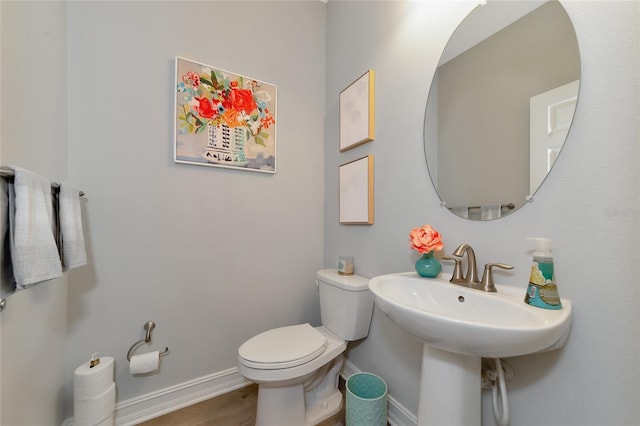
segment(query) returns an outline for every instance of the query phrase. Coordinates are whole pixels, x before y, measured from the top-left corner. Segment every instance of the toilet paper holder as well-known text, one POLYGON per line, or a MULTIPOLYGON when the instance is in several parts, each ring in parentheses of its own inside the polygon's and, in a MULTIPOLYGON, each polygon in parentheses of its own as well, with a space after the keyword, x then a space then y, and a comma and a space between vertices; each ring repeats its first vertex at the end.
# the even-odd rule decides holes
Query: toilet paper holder
MULTIPOLYGON (((130 361, 133 353, 138 346, 144 343, 151 343, 151 335, 152 331, 155 327, 155 323, 153 321, 149 321, 145 323, 144 328, 146 332, 145 338, 138 341, 133 344, 129 349, 127 353, 127 360, 130 361)), ((159 353, 160 357, 161 356, 167 355, 169 350, 168 347, 165 347, 165 350, 159 353)))

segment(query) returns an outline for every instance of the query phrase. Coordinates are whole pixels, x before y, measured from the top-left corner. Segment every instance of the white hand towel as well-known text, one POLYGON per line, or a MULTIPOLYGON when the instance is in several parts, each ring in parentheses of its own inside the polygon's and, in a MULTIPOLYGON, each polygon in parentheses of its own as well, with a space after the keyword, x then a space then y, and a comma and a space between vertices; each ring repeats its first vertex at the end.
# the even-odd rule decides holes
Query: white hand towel
POLYGON ((489 220, 499 218, 501 217, 501 211, 502 205, 499 203, 495 204, 489 204, 481 206, 481 220, 489 220))
POLYGON ((9 184, 10 222, 10 242, 13 270, 17 289, 23 289, 32 284, 60 277, 62 273, 60 258, 53 231, 53 219, 51 189, 51 182, 45 178, 30 171, 16 167, 10 167, 14 172, 15 177, 13 183, 9 184))
POLYGON ((80 199, 80 191, 61 184, 59 196, 59 216, 61 239, 61 249, 63 266, 65 270, 87 264, 84 238, 83 234, 80 199))

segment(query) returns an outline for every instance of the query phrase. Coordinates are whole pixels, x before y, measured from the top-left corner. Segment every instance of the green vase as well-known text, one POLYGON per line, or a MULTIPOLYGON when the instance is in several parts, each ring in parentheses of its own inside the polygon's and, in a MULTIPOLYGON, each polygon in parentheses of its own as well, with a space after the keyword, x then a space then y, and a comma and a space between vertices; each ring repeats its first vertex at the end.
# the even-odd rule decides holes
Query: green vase
POLYGON ((438 259, 433 256, 433 251, 429 252, 430 253, 425 253, 416 261, 415 266, 416 271, 420 276, 424 277, 433 278, 437 277, 441 270, 441 265, 438 259))

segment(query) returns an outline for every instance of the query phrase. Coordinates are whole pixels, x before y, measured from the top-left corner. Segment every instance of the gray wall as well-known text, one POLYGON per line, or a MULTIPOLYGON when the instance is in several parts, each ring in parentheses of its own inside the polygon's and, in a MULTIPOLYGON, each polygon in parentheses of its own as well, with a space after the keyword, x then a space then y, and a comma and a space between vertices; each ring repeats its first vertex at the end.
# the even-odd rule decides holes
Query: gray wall
MULTIPOLYGON (((2 164, 12 164, 31 169, 54 180, 65 180, 67 173, 67 121, 66 8, 64 3, 29 4, 12 2, 0 2, 1 16, 0 28, 2 57, 0 159, 2 164)), ((34 286, 10 297, 0 320, 0 388, 2 396, 0 407, 0 425, 36 425, 59 424, 63 419, 63 396, 60 392, 61 384, 65 381, 64 360, 66 346, 67 276, 34 286)))
MULTIPOLYGON (((414 227, 428 222, 443 234, 446 254, 465 241, 474 246, 480 264, 497 261, 515 265, 514 272, 496 274, 497 281, 525 290, 530 268, 530 246, 525 237, 543 235, 553 238, 560 295, 573 301, 575 309, 572 332, 564 349, 549 353, 510 359, 517 376, 509 385, 511 425, 634 425, 640 417, 639 312, 640 288, 636 283, 639 242, 638 168, 639 6, 638 2, 563 2, 575 26, 582 59, 581 91, 573 128, 555 167, 532 204, 499 221, 468 222, 441 208, 424 164, 422 141, 424 108, 434 70, 449 35, 477 2, 329 2, 327 8, 327 82, 325 264, 333 264, 340 253, 354 255, 356 272, 365 276, 412 270, 417 254, 409 250, 408 233, 414 227), (344 153, 338 152, 338 92, 369 67, 376 71, 376 140, 344 153), (368 154, 375 155, 375 224, 371 226, 340 226, 337 219, 337 169, 340 164, 368 154)), ((370 336, 350 350, 348 358, 361 368, 381 375, 388 383, 391 396, 417 414, 421 345, 407 336, 380 311, 375 309, 370 336)), ((488 392, 483 401, 483 425, 495 425, 488 392)))
POLYGON ((84 218, 90 265, 70 271, 67 319, 67 280, 27 290, 9 300, 9 309, 2 314, 2 424, 23 425, 58 424, 71 414, 73 371, 94 352, 115 357, 118 402, 234 367, 240 343, 265 329, 302 322, 320 323, 315 272, 323 266, 323 158, 324 132, 325 6, 319 2, 124 2, 2 3, 2 113, 2 163, 23 165, 56 180, 65 180, 85 191, 84 218), (277 171, 275 175, 173 163, 174 57, 178 55, 272 83, 278 87, 277 134, 277 171), (152 349, 169 346, 171 354, 163 359, 160 375, 132 378, 125 357, 131 344, 142 337, 145 321, 156 321, 152 349), (17 313, 24 322, 7 331, 17 313), (55 374, 38 377, 39 368, 50 368, 55 374), (32 358, 48 361, 36 365, 32 358), (55 313, 55 320, 44 314, 55 313))
POLYGON ((319 319, 314 272, 322 266, 323 240, 323 141, 325 29, 324 4, 315 2, 75 2, 68 4, 69 116, 69 177, 87 192, 87 224, 90 231, 90 266, 69 276, 69 346, 74 349, 67 356, 67 376, 94 350, 115 356, 119 401, 236 366, 237 347, 248 338, 268 328, 319 319), (274 84, 278 87, 277 124, 277 171, 276 175, 178 164, 173 163, 174 59, 175 54, 274 84), (124 357, 130 345, 142 336, 145 321, 155 320, 154 342, 160 350, 167 345, 172 353, 163 360, 160 374, 142 378, 131 377, 124 357))

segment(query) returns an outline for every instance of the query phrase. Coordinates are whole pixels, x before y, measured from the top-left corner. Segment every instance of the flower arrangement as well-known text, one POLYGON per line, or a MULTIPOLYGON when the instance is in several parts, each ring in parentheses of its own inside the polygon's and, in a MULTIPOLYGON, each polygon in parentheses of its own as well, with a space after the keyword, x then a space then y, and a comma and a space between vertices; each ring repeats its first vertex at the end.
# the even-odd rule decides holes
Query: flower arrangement
POLYGON ((255 80, 246 80, 241 76, 234 80, 226 76, 219 70, 202 67, 200 73, 190 71, 183 74, 176 90, 184 97, 185 102, 178 114, 181 133, 201 133, 210 125, 225 124, 232 128, 242 126, 246 128, 249 136, 253 137, 254 142, 265 147, 265 139, 269 137, 268 133, 263 132, 276 122, 268 107, 271 98, 266 91, 260 90, 260 83, 255 80))
POLYGON ((443 249, 444 245, 442 241, 441 236, 438 232, 426 223, 425 225, 412 229, 409 235, 410 237, 410 244, 411 248, 423 254, 435 251, 439 251, 443 249))

